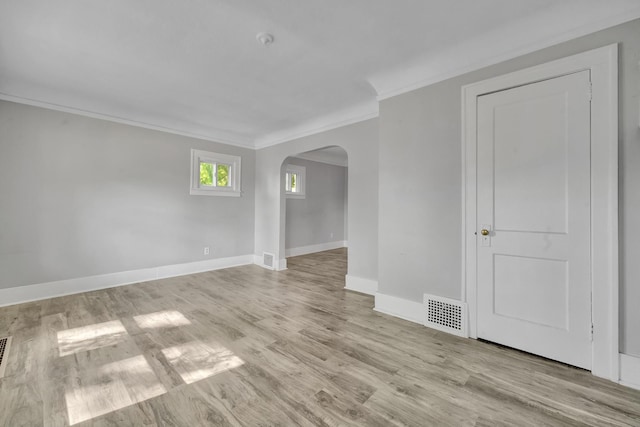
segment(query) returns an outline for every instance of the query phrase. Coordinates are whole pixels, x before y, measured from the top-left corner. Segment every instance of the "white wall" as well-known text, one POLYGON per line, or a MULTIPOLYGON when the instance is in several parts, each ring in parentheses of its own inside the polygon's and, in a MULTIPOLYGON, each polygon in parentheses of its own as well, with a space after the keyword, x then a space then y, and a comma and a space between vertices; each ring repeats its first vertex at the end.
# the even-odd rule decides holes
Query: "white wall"
POLYGON ((619 134, 620 138, 620 209, 621 351, 640 356, 640 312, 637 308, 640 300, 640 226, 637 215, 640 210, 640 131, 639 125, 640 83, 640 20, 628 23, 509 61, 382 101, 380 105, 379 284, 379 292, 419 303, 424 292, 459 299, 461 295, 461 265, 462 261, 461 230, 461 89, 463 85, 599 47, 620 42, 619 134))
POLYGON ((252 254, 254 241, 254 151, 41 108, 0 101, 0 289, 33 284, 161 266, 252 254), (192 148, 242 156, 242 197, 189 196, 190 152, 192 148), (203 256, 203 246, 211 246, 211 255, 203 256))
POLYGON ((319 245, 334 242, 340 242, 346 240, 345 229, 347 172, 347 168, 340 166, 295 158, 289 158, 284 163, 306 167, 306 173, 305 198, 286 198, 286 224, 285 247, 287 251, 293 249, 319 245))
POLYGON ((348 153, 348 198, 349 212, 348 217, 349 251, 348 274, 352 276, 377 281, 377 254, 378 158, 378 119, 372 119, 301 138, 256 151, 256 237, 255 254, 261 257, 263 252, 276 253, 276 259, 284 259, 285 249, 284 234, 285 230, 284 217, 281 213, 285 208, 285 200, 282 189, 285 181, 281 173, 281 166, 287 157, 300 153, 328 146, 340 146, 348 153))

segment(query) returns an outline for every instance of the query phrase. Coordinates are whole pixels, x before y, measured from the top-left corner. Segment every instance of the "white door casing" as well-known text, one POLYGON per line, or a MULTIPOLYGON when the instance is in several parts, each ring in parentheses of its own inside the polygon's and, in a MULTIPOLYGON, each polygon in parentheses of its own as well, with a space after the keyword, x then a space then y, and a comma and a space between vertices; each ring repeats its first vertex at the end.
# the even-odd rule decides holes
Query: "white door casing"
MULTIPOLYGON (((462 87, 462 102, 463 218, 462 243, 463 247, 462 274, 462 300, 469 304, 469 333, 472 338, 478 338, 478 276, 480 269, 476 232, 480 235, 479 225, 483 225, 477 211, 479 194, 477 185, 478 145, 478 104, 480 96, 585 71, 591 75, 592 95, 590 122, 590 208, 590 262, 591 316, 593 324, 593 342, 590 348, 591 368, 593 375, 619 381, 618 334, 618 223, 617 219, 618 199, 618 148, 617 143, 618 127, 617 60, 618 45, 614 44, 462 87)), ((561 269, 557 264, 546 273, 559 278, 561 269)), ((512 267, 503 263, 501 274, 506 275, 512 267)), ((551 322, 563 322, 554 318, 545 320, 551 322)), ((529 263, 529 268, 536 268, 529 263)))
POLYGON ((477 100, 477 209, 478 229, 487 229, 488 235, 477 238, 477 337, 483 338, 586 369, 591 369, 590 190, 590 71, 580 72, 481 96, 477 100))

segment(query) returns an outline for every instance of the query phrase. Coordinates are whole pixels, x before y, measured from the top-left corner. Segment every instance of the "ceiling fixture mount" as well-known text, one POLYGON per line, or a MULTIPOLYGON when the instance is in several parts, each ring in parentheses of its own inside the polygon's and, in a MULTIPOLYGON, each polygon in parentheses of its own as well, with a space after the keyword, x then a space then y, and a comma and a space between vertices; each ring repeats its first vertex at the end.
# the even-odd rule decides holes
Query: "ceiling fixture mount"
POLYGON ((261 32, 256 35, 256 38, 259 42, 265 46, 268 46, 274 42, 274 36, 270 34, 265 32, 261 32))

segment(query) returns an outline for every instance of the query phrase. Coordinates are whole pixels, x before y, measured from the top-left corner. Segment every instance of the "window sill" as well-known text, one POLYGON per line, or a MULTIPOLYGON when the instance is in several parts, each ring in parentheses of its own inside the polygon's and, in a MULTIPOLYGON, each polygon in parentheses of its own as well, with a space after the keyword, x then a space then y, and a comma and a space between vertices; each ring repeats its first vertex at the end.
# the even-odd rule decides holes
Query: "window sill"
POLYGON ((190 189, 190 195, 195 195, 216 196, 237 197, 241 197, 241 192, 237 191, 217 190, 208 190, 194 189, 190 189))
POLYGON ((297 199, 305 199, 305 194, 295 193, 291 193, 287 192, 286 194, 286 198, 297 199))

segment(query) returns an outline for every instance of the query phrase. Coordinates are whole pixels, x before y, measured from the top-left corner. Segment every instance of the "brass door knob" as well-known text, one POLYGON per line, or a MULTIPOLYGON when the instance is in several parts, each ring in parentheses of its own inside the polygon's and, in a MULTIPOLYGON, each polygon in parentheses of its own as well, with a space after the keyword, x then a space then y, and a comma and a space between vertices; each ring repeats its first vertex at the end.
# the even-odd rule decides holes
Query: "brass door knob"
POLYGON ((481 232, 482 235, 485 236, 489 235, 489 230, 486 229, 482 229, 481 232))

